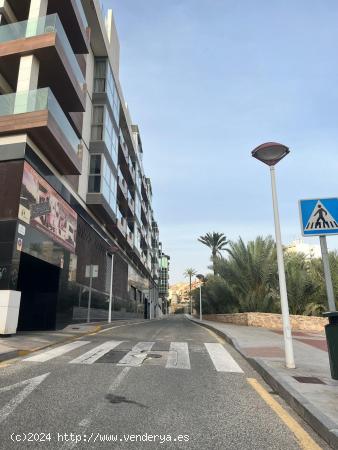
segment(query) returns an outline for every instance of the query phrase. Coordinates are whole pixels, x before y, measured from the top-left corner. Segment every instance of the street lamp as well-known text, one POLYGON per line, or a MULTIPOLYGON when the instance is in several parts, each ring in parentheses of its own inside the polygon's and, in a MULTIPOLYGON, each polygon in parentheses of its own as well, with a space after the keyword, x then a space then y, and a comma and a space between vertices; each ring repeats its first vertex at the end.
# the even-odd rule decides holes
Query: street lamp
POLYGON ((204 283, 205 279, 205 277, 201 274, 197 274, 196 277, 200 282, 199 290, 200 310, 200 321, 202 321, 202 283, 204 283))
POLYGON ((295 368, 294 356, 292 339, 289 312, 289 311, 284 263, 281 235, 276 186, 275 171, 275 165, 289 153, 289 148, 281 144, 273 142, 268 142, 259 146, 252 151, 252 156, 270 167, 272 194, 274 217, 275 226, 276 244, 279 279, 281 305, 282 315, 286 365, 287 368, 295 368))

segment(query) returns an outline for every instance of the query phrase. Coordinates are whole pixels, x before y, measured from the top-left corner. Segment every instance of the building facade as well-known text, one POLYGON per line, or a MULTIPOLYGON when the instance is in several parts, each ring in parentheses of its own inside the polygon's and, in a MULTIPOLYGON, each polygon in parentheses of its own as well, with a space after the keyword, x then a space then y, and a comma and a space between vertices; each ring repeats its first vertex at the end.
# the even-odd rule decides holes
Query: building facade
POLYGON ((159 232, 152 207, 152 186, 144 171, 142 159, 143 151, 139 128, 132 123, 119 81, 119 44, 112 11, 104 15, 98 0, 0 0, 0 330, 0 334, 10 334, 17 330, 52 329, 71 322, 105 320, 108 315, 108 307, 111 300, 113 318, 140 317, 150 318, 157 315, 153 312, 161 309, 158 299, 159 266, 158 253, 159 232))
POLYGON ((305 258, 308 259, 312 259, 321 258, 321 252, 320 245, 318 244, 310 244, 306 243, 301 239, 297 239, 293 241, 290 244, 285 247, 285 251, 288 253, 298 253, 304 254, 305 258))

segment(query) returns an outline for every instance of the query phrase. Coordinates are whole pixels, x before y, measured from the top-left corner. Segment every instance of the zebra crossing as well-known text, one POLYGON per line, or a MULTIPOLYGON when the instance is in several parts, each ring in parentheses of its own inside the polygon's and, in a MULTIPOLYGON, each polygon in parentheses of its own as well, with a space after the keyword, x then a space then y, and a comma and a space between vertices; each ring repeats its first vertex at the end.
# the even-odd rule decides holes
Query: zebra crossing
MULTIPOLYGON (((111 359, 103 360, 111 355, 115 365, 127 367, 138 367, 144 364, 148 358, 161 357, 165 354, 163 365, 166 369, 191 370, 190 353, 196 351, 196 344, 190 350, 187 342, 170 342, 169 349, 165 351, 154 351, 155 342, 138 342, 126 351, 125 347, 129 341, 121 341, 109 340, 97 345, 72 359, 72 355, 67 362, 69 364, 78 364, 89 365, 99 362, 111 362, 111 359)), ((205 343, 200 345, 199 355, 204 354, 208 356, 214 369, 218 372, 239 373, 243 373, 243 371, 224 346, 219 343, 205 343)), ((72 352, 87 350, 92 341, 80 340, 63 345, 49 350, 43 351, 23 359, 23 362, 42 363, 67 355, 67 359, 72 352)))

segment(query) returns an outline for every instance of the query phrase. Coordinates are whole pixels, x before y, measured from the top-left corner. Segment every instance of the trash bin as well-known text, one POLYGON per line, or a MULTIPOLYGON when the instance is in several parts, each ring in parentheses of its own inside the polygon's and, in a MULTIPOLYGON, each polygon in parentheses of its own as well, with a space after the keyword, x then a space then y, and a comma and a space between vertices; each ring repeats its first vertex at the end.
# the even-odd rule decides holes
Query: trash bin
POLYGON ((328 312, 323 314, 324 317, 328 317, 329 321, 329 324, 325 326, 325 329, 328 349, 329 359, 330 363, 331 375, 334 380, 338 380, 338 311, 336 312, 328 312))

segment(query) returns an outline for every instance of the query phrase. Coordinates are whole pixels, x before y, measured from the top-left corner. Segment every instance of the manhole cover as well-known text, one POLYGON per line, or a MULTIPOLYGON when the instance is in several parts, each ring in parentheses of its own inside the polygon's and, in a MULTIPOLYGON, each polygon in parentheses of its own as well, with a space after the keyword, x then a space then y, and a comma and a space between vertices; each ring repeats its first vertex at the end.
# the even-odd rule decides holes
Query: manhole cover
POLYGON ((162 355, 161 354, 149 353, 148 352, 147 358, 162 358, 162 355))
POLYGON ((297 381, 301 383, 314 384, 327 384, 320 380, 320 379, 315 377, 297 376, 293 376, 293 378, 297 381))

